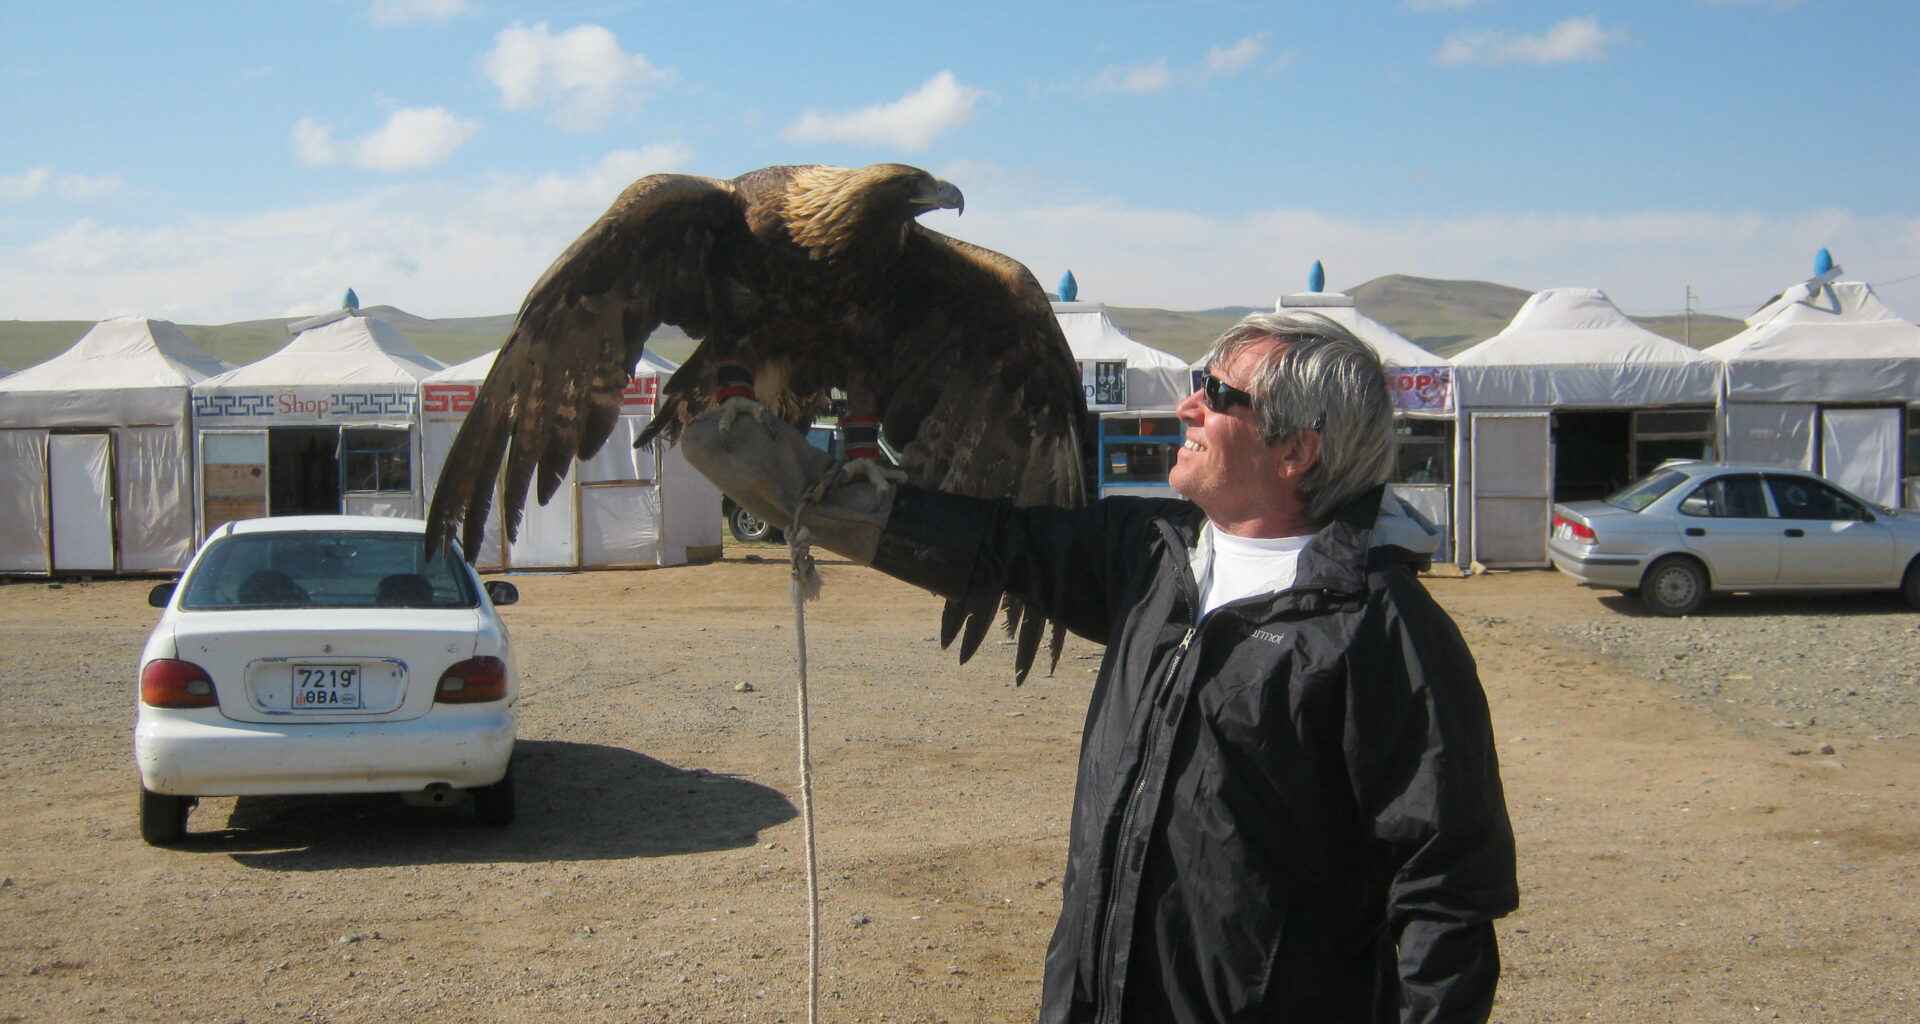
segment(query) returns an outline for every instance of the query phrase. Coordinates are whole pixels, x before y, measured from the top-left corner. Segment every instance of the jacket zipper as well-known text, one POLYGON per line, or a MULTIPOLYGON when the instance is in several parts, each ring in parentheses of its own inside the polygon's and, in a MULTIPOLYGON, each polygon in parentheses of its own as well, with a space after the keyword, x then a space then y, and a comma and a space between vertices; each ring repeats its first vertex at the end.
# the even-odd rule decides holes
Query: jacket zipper
MULTIPOLYGON (((1117 891, 1128 860, 1135 855, 1126 848, 1134 827, 1139 804, 1147 784, 1151 761, 1156 751, 1165 717, 1165 707, 1155 707, 1152 712, 1140 759, 1140 767, 1121 819, 1117 839, 1116 859, 1109 879, 1107 908, 1102 928, 1099 995, 1098 1020, 1117 1021, 1121 1007, 1109 1002, 1113 986, 1115 943, 1118 909, 1117 891)), ((1198 629, 1196 624, 1190 626, 1173 652, 1163 680, 1162 694, 1172 686, 1180 666, 1198 629)), ((1134 865, 1136 872, 1143 865, 1134 865)), ((1137 855, 1143 860, 1144 852, 1137 855)))

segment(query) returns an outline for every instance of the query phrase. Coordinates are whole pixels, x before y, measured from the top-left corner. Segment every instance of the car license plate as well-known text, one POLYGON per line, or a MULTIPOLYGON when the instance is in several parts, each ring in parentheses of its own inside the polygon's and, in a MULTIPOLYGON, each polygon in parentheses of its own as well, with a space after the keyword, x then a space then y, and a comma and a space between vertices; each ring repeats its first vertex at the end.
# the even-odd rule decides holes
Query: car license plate
POLYGON ((319 710, 360 709, 362 705, 361 670, 359 665, 308 665, 296 664, 292 666, 293 680, 293 709, 298 710, 319 710))

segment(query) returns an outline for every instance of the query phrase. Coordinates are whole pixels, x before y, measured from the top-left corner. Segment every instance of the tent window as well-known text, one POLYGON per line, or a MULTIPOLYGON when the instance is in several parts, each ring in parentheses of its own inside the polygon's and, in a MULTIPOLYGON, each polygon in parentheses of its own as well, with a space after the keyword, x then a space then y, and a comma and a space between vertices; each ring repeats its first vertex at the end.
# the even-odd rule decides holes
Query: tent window
POLYGON ((1636 477, 1648 474, 1664 462, 1672 459, 1711 460, 1716 458, 1713 415, 1712 409, 1687 409, 1683 410, 1643 410, 1634 412, 1634 473, 1636 477))
POLYGON ((1126 400, 1126 363, 1122 361, 1097 361, 1094 368, 1094 391, 1090 404, 1099 405, 1124 405, 1126 400))
POLYGON ((1450 421, 1398 418, 1394 425, 1396 440, 1395 468, 1391 482, 1414 484, 1448 484, 1453 441, 1452 434, 1453 425, 1450 421))
POLYGON ((341 449, 342 467, 345 489, 351 491, 411 492, 411 456, 409 431, 401 429, 369 428, 348 428, 343 431, 341 449))
POLYGON ((274 516, 318 514, 336 514, 341 511, 338 450, 339 432, 336 427, 273 427, 268 432, 269 464, 269 491, 268 514, 274 516))

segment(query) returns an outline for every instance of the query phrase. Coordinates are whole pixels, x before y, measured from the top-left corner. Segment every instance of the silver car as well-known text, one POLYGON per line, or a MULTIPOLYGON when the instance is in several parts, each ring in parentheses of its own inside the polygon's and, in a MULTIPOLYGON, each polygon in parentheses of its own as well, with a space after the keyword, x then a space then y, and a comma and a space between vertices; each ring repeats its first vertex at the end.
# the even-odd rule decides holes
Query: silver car
POLYGON ((1920 609, 1920 510, 1897 511, 1865 501, 1811 472, 1771 466, 1724 463, 1671 462, 1603 500, 1554 505, 1549 550, 1553 565, 1585 586, 1636 593, 1654 613, 1676 617, 1694 612, 1710 591, 1899 589, 1909 603, 1920 609))

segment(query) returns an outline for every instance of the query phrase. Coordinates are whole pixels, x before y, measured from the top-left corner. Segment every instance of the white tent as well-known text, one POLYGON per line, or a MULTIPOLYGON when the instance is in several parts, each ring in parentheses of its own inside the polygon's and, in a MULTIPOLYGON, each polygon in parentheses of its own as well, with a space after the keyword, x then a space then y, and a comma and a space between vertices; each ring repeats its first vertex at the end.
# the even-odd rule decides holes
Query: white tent
POLYGON ((0 572, 152 572, 182 568, 195 547, 188 406, 190 386, 231 366, 197 347, 170 321, 123 316, 98 323, 66 352, 0 380, 0 572))
POLYGON ((1538 565, 1546 563, 1545 543, 1551 502, 1600 496, 1664 458, 1710 452, 1720 364, 1697 351, 1637 326, 1597 288, 1560 288, 1533 294, 1503 331, 1453 357, 1454 386, 1461 415, 1458 508, 1459 554, 1489 565, 1538 565))
POLYGON ((1190 375, 1185 360, 1133 340, 1115 326, 1100 303, 1054 302, 1051 307, 1079 367, 1089 410, 1100 411, 1127 409, 1169 410, 1191 391, 1190 375))
POLYGON ((1748 329, 1704 351, 1725 365, 1722 425, 1726 458, 1814 469, 1862 496, 1884 504, 1920 507, 1920 466, 1903 466, 1907 435, 1920 430, 1920 327, 1900 319, 1864 282, 1825 282, 1817 279, 1789 290, 1747 318, 1748 329))
MULTIPOLYGON (((676 446, 657 455, 653 448, 634 448, 633 442, 655 414, 660 386, 677 367, 647 351, 622 396, 622 413, 611 437, 593 459, 575 463, 550 501, 544 507, 530 498, 516 539, 502 555, 497 499, 476 564, 490 568, 591 568, 667 566, 719 557, 721 549, 720 493, 686 462, 676 446)), ((496 350, 428 376, 422 383, 424 474, 430 497, 456 434, 496 357, 496 350)))
POLYGON ((278 353, 196 384, 193 390, 194 430, 200 446, 200 492, 203 533, 226 521, 249 516, 321 512, 407 516, 424 513, 420 475, 414 471, 419 453, 419 381, 445 365, 418 350, 387 322, 346 310, 314 321, 278 353))

